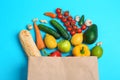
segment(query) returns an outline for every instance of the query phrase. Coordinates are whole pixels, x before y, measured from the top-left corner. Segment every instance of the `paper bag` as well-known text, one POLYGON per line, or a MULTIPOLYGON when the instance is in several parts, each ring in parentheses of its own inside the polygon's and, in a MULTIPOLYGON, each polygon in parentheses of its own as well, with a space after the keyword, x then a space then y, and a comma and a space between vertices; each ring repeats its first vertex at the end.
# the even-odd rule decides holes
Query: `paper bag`
POLYGON ((28 80, 99 80, 98 77, 98 65, 97 58, 95 57, 29 57, 28 66, 28 80))

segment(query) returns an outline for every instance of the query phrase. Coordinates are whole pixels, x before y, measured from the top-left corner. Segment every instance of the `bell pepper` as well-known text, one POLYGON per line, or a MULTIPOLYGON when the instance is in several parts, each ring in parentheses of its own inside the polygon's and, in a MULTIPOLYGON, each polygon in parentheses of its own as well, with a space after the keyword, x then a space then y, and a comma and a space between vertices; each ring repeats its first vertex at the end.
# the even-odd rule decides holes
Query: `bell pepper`
POLYGON ((83 44, 79 44, 79 45, 74 47, 72 53, 74 56, 90 56, 90 51, 87 45, 83 44))

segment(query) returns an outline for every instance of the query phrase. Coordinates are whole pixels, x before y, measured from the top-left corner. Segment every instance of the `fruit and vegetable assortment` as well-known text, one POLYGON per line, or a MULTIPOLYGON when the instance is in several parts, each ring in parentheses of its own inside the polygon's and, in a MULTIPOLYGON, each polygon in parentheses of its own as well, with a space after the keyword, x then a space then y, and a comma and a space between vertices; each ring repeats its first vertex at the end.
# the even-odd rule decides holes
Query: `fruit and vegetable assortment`
MULTIPOLYGON (((62 9, 58 8, 54 11, 56 12, 45 12, 44 15, 52 19, 48 22, 46 21, 48 20, 40 20, 41 23, 40 24, 36 24, 36 20, 37 22, 38 20, 37 18, 33 19, 33 24, 35 31, 36 41, 36 45, 39 50, 43 53, 43 56, 58 57, 62 57, 62 54, 73 53, 69 56, 76 56, 74 57, 85 56, 97 56, 99 59, 102 56, 103 52, 103 50, 101 46, 102 44, 102 42, 97 43, 97 45, 95 46, 90 50, 88 45, 95 43, 98 37, 98 29, 96 24, 93 24, 91 20, 90 19, 86 19, 85 21, 85 17, 83 14, 81 17, 77 15, 78 16, 73 17, 71 16, 69 11, 63 11, 62 9), (47 53, 45 49, 54 50, 52 53, 47 53), (52 26, 50 27, 43 23, 48 23, 52 26), (40 31, 45 33, 45 36, 41 35, 40 31), (43 37, 45 38, 42 38, 43 37)), ((28 29, 31 30, 32 28, 32 24, 31 26, 30 24, 28 29)))

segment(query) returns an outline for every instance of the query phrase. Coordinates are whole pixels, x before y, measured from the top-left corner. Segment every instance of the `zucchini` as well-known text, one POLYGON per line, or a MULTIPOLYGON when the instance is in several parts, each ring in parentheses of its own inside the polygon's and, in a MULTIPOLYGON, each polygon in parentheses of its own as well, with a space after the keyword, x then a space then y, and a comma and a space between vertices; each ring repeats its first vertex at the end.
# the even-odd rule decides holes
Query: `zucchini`
POLYGON ((62 37, 68 40, 70 37, 70 36, 66 30, 65 30, 61 24, 60 24, 55 20, 51 20, 50 22, 53 27, 59 32, 62 37))
POLYGON ((61 38, 60 37, 60 34, 58 33, 54 30, 53 29, 46 26, 42 24, 39 24, 38 26, 40 30, 41 30, 47 33, 52 35, 53 36, 57 39, 61 38))

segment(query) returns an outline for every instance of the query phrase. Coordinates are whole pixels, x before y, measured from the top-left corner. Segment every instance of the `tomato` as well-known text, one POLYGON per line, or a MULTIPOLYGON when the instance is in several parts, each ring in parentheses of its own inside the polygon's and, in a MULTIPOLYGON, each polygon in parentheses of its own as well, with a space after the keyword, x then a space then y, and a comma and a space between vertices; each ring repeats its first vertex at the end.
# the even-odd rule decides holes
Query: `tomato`
POLYGON ((78 26, 74 25, 72 26, 75 31, 77 28, 77 27, 78 26))
POLYGON ((71 22, 72 27, 74 25, 76 24, 73 22, 71 22))
POLYGON ((84 23, 81 28, 83 30, 85 30, 87 27, 84 23))
POLYGON ((67 18, 68 21, 71 21, 72 19, 71 15, 70 17, 69 15, 67 18))
POLYGON ((57 14, 61 13, 61 9, 59 8, 57 8, 56 11, 57 14))
POLYGON ((71 25, 75 25, 76 23, 76 21, 74 20, 72 20, 70 21, 71 25))
POLYGON ((70 22, 77 23, 75 22, 77 21, 73 20, 70 22))
POLYGON ((65 17, 69 16, 69 11, 65 11, 64 14, 65 17))
POLYGON ((67 20, 64 16, 61 20, 63 20, 61 21, 65 23, 67 20))
POLYGON ((60 19, 64 18, 63 17, 63 15, 62 14, 58 14, 57 18, 58 17, 60 19))
POLYGON ((78 33, 81 33, 82 31, 81 27, 80 29, 79 27, 77 30, 78 33))
POLYGON ((57 51, 51 53, 49 56, 54 57, 61 57, 61 55, 60 51, 57 50, 57 51))
POLYGON ((72 35, 74 35, 76 33, 75 30, 73 30, 69 33, 72 35))
POLYGON ((72 27, 67 27, 67 30, 70 31, 72 30, 72 27))
POLYGON ((66 27, 70 26, 70 22, 66 21, 68 22, 65 22, 64 24, 66 27))

